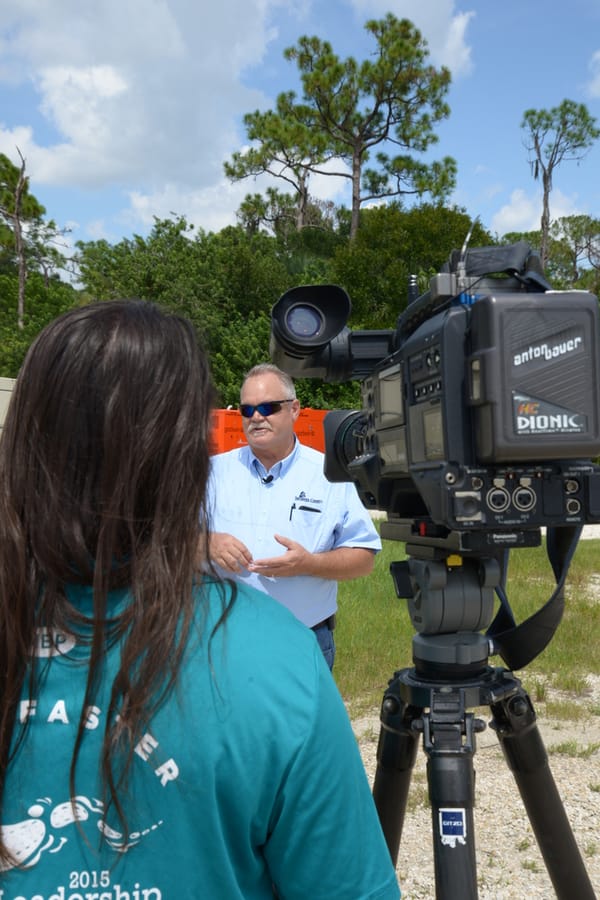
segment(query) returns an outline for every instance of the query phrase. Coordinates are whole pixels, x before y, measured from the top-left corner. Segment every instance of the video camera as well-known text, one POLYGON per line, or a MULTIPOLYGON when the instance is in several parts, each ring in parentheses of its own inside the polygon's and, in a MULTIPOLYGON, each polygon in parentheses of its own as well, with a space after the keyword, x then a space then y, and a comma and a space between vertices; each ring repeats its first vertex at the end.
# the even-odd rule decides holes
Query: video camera
POLYGON ((431 279, 429 290, 419 297, 414 276, 409 282, 409 302, 393 330, 351 331, 346 325, 352 305, 344 289, 334 285, 300 286, 285 292, 272 309, 271 358, 293 377, 318 377, 328 382, 361 380, 362 410, 335 410, 325 417, 326 454, 325 473, 330 481, 353 481, 365 506, 388 513, 380 533, 389 539, 450 545, 462 553, 534 544, 540 528, 600 521, 600 468, 591 461, 600 455, 600 332, 598 299, 589 292, 552 290, 543 273, 538 256, 525 241, 514 245, 454 250, 443 270, 431 279))
POLYGON ((584 523, 600 520, 600 467, 592 461, 600 454, 600 333, 598 299, 588 292, 551 290, 537 256, 524 241, 510 246, 466 249, 469 238, 419 297, 415 277, 409 281, 408 306, 390 331, 352 331, 346 327, 351 303, 344 289, 330 285, 294 287, 272 307, 271 359, 294 377, 317 377, 329 382, 361 380, 362 410, 336 410, 325 416, 325 475, 331 480, 353 481, 365 506, 387 512, 380 535, 405 542, 407 559, 389 564, 397 595, 408 600, 408 610, 416 633, 412 640, 413 667, 396 670, 384 693, 373 795, 392 860, 396 863, 419 733, 425 750, 432 817, 437 897, 477 897, 473 811, 475 734, 486 726, 466 710, 488 705, 505 758, 513 772, 558 897, 572 896, 575 877, 578 896, 595 896, 550 773, 530 698, 511 671, 527 666, 548 644, 562 618, 567 573, 584 523), (517 625, 505 591, 509 549, 540 544, 542 527, 546 528, 546 547, 556 580, 556 591, 540 609, 517 625), (489 655, 500 655, 508 669, 489 666, 489 655))

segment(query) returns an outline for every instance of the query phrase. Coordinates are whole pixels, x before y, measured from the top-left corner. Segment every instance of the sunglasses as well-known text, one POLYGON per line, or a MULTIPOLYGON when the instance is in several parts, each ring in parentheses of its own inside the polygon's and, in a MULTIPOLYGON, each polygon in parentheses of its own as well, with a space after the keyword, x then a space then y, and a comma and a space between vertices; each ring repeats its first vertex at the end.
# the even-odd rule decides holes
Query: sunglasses
POLYGON ((293 398, 279 401, 268 401, 260 403, 256 405, 246 404, 239 404, 239 411, 244 418, 250 418, 257 412, 264 417, 268 417, 281 411, 283 403, 293 403, 293 398))

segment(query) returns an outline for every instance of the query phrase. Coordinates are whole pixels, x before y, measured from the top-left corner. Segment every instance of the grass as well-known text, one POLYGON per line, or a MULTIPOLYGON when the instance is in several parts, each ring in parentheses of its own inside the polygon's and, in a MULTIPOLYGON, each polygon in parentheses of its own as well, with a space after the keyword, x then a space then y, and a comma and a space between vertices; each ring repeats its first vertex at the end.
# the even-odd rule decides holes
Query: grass
MULTIPOLYGON (((415 633, 408 614, 406 601, 396 597, 389 569, 390 562, 405 559, 404 544, 385 540, 372 574, 365 578, 340 583, 338 626, 336 630, 337 653, 334 675, 352 716, 359 715, 379 706, 384 690, 395 671, 412 665, 412 638, 415 633)), ((535 703, 544 702, 557 714, 567 717, 571 709, 571 697, 584 698, 588 689, 586 679, 589 674, 600 674, 600 656, 595 650, 600 632, 600 582, 598 571, 600 556, 600 540, 585 540, 579 542, 568 577, 563 618, 549 646, 525 668, 517 673, 535 703)), ((542 607, 555 589, 555 581, 544 547, 515 550, 511 552, 508 571, 507 595, 517 622, 521 622, 542 607)), ((503 661, 498 657, 492 657, 489 664, 500 667, 503 661)), ((600 715, 597 708, 590 713, 600 715)))
POLYGON ((584 746, 580 745, 575 741, 566 741, 559 744, 548 746, 548 754, 560 755, 575 758, 587 759, 596 754, 600 746, 598 743, 592 743, 584 746))

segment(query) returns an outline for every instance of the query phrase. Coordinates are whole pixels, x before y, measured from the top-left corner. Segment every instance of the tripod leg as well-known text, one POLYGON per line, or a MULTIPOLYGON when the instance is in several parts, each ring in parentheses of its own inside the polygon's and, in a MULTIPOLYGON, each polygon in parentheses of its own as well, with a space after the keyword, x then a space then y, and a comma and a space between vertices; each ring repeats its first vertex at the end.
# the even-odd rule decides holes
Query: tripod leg
POLYGON ((491 704, 493 719, 491 725, 497 733, 505 758, 514 776, 546 866, 557 896, 561 900, 595 900, 595 894, 584 865, 549 767, 547 754, 536 724, 536 719, 531 700, 520 684, 516 692, 491 704))
POLYGON ((421 715, 421 710, 405 703, 399 693, 400 682, 397 677, 391 681, 383 699, 380 717, 381 725, 377 753, 377 765, 373 788, 373 796, 392 861, 396 864, 406 809, 410 781, 416 758, 419 737, 418 733, 412 726, 412 722, 421 715))
POLYGON ((423 717, 424 736, 423 741, 428 760, 427 767, 433 831, 436 895, 437 900, 460 898, 464 900, 476 900, 478 895, 473 813, 474 797, 474 777, 473 759, 475 748, 473 715, 465 713, 464 698, 461 691, 432 692, 430 712, 423 717))

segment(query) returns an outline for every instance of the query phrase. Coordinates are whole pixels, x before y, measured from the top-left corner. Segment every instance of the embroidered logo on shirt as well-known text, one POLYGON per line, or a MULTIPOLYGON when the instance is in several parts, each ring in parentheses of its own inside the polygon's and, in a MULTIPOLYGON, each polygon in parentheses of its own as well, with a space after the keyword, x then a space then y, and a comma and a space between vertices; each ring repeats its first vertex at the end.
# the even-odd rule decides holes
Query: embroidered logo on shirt
POLYGON ((302 491, 297 495, 293 498, 297 501, 314 504, 323 504, 323 500, 321 499, 312 498, 307 495, 305 491, 302 491))
POLYGON ((307 495, 305 491, 301 491, 295 498, 295 502, 291 505, 289 520, 293 521, 293 515, 296 510, 314 514, 321 514, 322 510, 323 509, 319 508, 323 504, 323 500, 311 498, 307 495))

